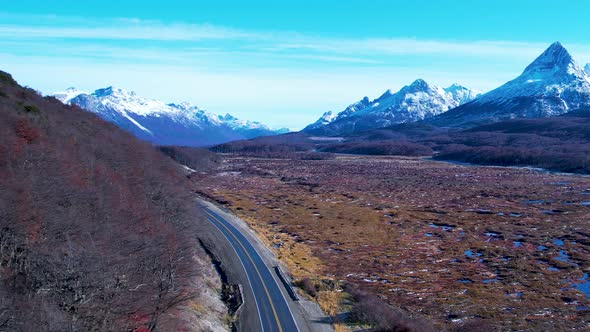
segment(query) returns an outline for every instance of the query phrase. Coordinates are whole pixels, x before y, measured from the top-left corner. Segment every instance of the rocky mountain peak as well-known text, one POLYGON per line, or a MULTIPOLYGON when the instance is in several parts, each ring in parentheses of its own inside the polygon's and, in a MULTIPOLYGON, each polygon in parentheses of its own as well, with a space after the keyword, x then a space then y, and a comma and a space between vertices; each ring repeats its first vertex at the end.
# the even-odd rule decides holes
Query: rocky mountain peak
POLYGON ((569 73, 577 67, 574 60, 566 49, 558 41, 552 44, 525 69, 522 76, 530 76, 534 77, 550 75, 555 75, 561 73, 569 73))

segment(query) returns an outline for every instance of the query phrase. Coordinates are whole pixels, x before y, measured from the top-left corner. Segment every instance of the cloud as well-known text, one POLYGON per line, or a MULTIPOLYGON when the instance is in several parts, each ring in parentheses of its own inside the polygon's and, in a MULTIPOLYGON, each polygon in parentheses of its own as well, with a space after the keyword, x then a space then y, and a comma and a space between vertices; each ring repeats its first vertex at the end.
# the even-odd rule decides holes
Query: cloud
MULTIPOLYGON (((5 23, 0 25, 0 38, 14 40, 37 39, 112 40, 176 41, 195 42, 211 40, 238 40, 251 43, 251 47, 269 52, 290 51, 297 51, 339 54, 367 54, 422 55, 426 54, 435 55, 442 54, 464 56, 475 56, 530 57, 547 47, 549 43, 531 42, 495 41, 478 40, 474 41, 425 40, 413 38, 327 38, 282 31, 255 31, 205 24, 165 23, 159 21, 134 18, 120 18, 98 19, 44 15, 28 17, 0 13, 0 17, 5 23), (25 24, 21 22, 35 22, 35 24, 25 24)), ((585 56, 590 53, 590 47, 582 45, 569 45, 573 48, 581 49, 585 56)))
MULTIPOLYGON (((332 38, 277 31, 255 31, 203 24, 166 23, 132 18, 94 19, 53 16, 21 17, 7 16, 0 13, 0 63, 25 83, 50 93, 72 85, 88 90, 113 85, 135 90, 146 97, 172 101, 188 100, 215 113, 228 112, 243 118, 263 121, 272 125, 300 128, 328 110, 338 111, 363 96, 376 97, 388 88, 397 89, 419 77, 441 86, 455 82, 486 91, 518 75, 520 71, 552 42, 429 40, 410 38, 332 38)), ((564 44, 581 63, 590 62, 590 47, 586 45, 570 45, 564 44)))
MULTIPOLYGON (((292 51, 326 53, 337 55, 360 56, 390 55, 397 56, 446 56, 458 58, 485 58, 522 59, 531 61, 549 46, 552 41, 542 42, 526 42, 495 40, 480 40, 464 41, 442 40, 430 40, 410 38, 365 38, 349 39, 343 38, 339 39, 315 38, 302 36, 294 41, 283 42, 279 40, 273 47, 273 51, 292 51)), ((590 62, 590 44, 564 43, 565 47, 582 63, 590 62)))
MULTIPOLYGON (((465 57, 510 57, 530 58, 538 54, 547 47, 548 43, 539 43, 500 41, 458 41, 424 40, 405 38, 369 38, 367 39, 318 39, 303 40, 293 43, 284 43, 276 45, 276 49, 291 50, 305 50, 319 52, 328 52, 338 54, 373 54, 377 53, 391 55, 451 55, 465 57)), ((584 48, 590 51, 590 46, 584 48)), ((576 44, 577 48, 583 47, 576 44)))
POLYGON ((215 40, 230 39, 259 39, 263 37, 257 34, 204 24, 200 25, 171 24, 169 25, 152 22, 145 22, 121 21, 122 24, 114 27, 103 26, 89 27, 70 27, 36 26, 0 25, 0 37, 5 38, 18 39, 25 38, 29 39, 54 38, 83 39, 126 40, 147 40, 170 41, 195 41, 211 39, 215 40))

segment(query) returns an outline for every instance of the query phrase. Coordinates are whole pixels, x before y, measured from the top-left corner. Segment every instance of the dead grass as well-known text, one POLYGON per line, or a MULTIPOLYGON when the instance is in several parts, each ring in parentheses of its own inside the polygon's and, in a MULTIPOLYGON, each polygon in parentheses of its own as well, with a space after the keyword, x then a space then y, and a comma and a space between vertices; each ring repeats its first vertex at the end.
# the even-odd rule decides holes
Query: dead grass
POLYGON ((282 260, 296 279, 311 278, 318 286, 318 301, 327 312, 334 313, 342 310, 337 286, 343 282, 354 283, 392 303, 429 317, 442 329, 454 327, 448 317, 481 317, 507 329, 532 329, 547 326, 563 329, 581 327, 589 313, 574 310, 576 306, 590 304, 581 293, 563 286, 563 280, 575 280, 589 269, 590 250, 586 222, 590 217, 590 209, 578 203, 590 197, 579 194, 590 187, 590 178, 553 175, 525 170, 479 167, 464 167, 410 158, 388 158, 340 157, 333 161, 301 161, 231 158, 225 164, 224 174, 202 180, 198 185, 205 193, 227 202, 227 206, 247 221, 282 260), (562 249, 570 255, 570 264, 554 260, 562 249), (554 245, 553 239, 564 239, 564 246, 554 245), (549 271, 550 264, 561 267, 558 272, 549 271), (522 203, 528 200, 543 200, 542 203, 522 203), (465 255, 467 249, 474 253, 472 257, 465 255), (538 245, 546 246, 546 250, 537 250, 538 245), (465 279, 470 283, 456 282, 465 279))
MULTIPOLYGON (((242 205, 239 210, 232 206, 230 208, 254 230, 265 245, 273 250, 277 256, 286 267, 294 279, 295 284, 305 279, 311 280, 319 288, 324 288, 314 296, 307 293, 302 294, 317 302, 324 312, 333 317, 343 311, 342 302, 344 294, 340 288, 334 289, 326 289, 321 280, 328 277, 323 275, 323 265, 320 259, 314 256, 311 249, 307 245, 297 242, 296 239, 288 234, 278 232, 271 226, 248 216, 243 212, 248 207, 247 203, 242 205)), ((227 197, 232 194, 217 190, 216 194, 222 197, 227 197)))
POLYGON ((326 291, 320 291, 317 293, 316 300, 317 302, 324 311, 325 312, 332 317, 334 317, 338 314, 342 312, 342 304, 346 294, 341 291, 328 290, 326 291))
POLYGON ((334 327, 334 332, 350 332, 351 330, 348 326, 342 323, 336 323, 332 326, 334 327))

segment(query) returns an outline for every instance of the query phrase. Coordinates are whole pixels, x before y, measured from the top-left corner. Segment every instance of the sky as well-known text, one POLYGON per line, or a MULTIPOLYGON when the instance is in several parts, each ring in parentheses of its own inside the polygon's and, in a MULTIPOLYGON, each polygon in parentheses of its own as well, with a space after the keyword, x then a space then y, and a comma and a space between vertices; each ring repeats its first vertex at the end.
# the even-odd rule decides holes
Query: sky
POLYGON ((366 96, 373 99, 388 89, 397 90, 419 78, 436 85, 446 86, 456 83, 486 92, 519 75, 529 63, 554 41, 560 41, 581 65, 590 62, 590 4, 584 0, 570 0, 562 5, 555 1, 501 0, 442 0, 386 1, 376 0, 222 1, 76 0, 20 0, 3 3, 0 7, 0 69, 9 72, 21 83, 48 94, 74 86, 86 92, 111 85, 133 91, 142 96, 169 102, 187 101, 216 114, 230 113, 240 118, 264 122, 273 127, 286 127, 297 130, 314 121, 327 111, 341 111, 348 105, 366 96))

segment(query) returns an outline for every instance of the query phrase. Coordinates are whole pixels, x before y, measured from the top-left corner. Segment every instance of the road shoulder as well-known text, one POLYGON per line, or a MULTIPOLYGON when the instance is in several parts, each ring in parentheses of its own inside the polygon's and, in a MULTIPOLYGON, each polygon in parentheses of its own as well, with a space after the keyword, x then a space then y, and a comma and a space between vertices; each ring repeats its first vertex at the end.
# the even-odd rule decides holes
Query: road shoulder
POLYGON ((323 332, 333 331, 330 318, 321 310, 318 304, 301 297, 299 301, 292 300, 283 284, 272 268, 275 266, 279 266, 287 278, 291 279, 284 266, 276 257, 272 251, 266 246, 262 242, 245 222, 227 210, 209 201, 199 198, 198 203, 218 214, 228 221, 242 233, 254 247, 261 257, 277 283, 280 287, 282 293, 287 302, 292 313, 301 332, 310 332, 314 331, 323 332))

